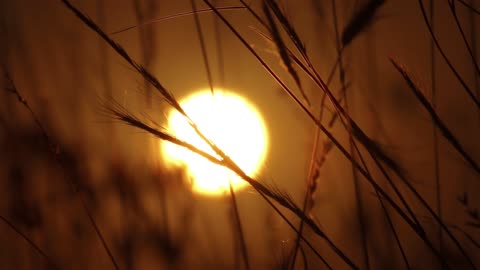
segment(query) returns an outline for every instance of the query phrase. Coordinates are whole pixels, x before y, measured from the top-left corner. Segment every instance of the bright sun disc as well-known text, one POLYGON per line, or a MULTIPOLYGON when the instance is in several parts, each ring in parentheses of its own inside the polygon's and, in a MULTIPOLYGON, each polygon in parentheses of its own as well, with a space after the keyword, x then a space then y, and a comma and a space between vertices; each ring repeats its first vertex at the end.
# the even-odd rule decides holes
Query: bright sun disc
MULTIPOLYGON (((179 102, 181 106, 197 125, 201 131, 219 147, 246 173, 251 176, 256 174, 264 160, 267 147, 267 136, 265 126, 260 115, 252 105, 239 96, 216 88, 213 96, 210 90, 200 91, 179 102)), ((230 181, 234 190, 239 190, 248 184, 230 170, 210 162, 201 156, 181 147, 165 141, 162 145, 163 153, 167 160, 172 164, 186 167, 194 192, 210 195, 221 195, 229 192, 230 181)), ((210 148, 195 132, 181 114, 173 110, 168 117, 168 130, 178 138, 191 144, 208 153, 218 157, 210 148)))

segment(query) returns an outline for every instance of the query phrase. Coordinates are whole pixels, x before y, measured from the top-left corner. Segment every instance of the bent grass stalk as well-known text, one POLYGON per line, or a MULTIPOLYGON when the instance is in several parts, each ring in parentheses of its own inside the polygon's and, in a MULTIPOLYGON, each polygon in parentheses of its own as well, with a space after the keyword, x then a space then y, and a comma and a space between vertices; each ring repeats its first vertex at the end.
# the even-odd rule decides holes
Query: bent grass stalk
MULTIPOLYGON (((235 172, 252 186, 283 219, 296 231, 295 227, 288 220, 268 198, 272 199, 288 209, 298 216, 307 220, 309 225, 317 235, 323 238, 338 256, 348 265, 354 269, 359 269, 349 257, 345 255, 310 218, 306 217, 300 209, 291 201, 272 191, 262 184, 247 175, 222 151, 207 138, 201 132, 170 92, 149 72, 141 65, 134 61, 122 47, 115 42, 88 17, 85 15, 67 0, 62 0, 66 7, 74 13, 84 23, 101 37, 123 58, 158 91, 167 103, 184 116, 195 131, 212 149, 216 154, 220 156, 220 160, 202 151, 197 149, 192 145, 177 139, 163 132, 157 130, 149 126, 128 114, 116 111, 110 108, 110 112, 120 120, 135 127, 140 128, 162 139, 167 140, 179 145, 187 148, 192 151, 205 157, 212 162, 226 167, 235 172)), ((218 15, 218 11, 207 1, 208 4, 218 15)), ((314 249, 305 238, 303 238, 306 243, 313 249, 314 249)), ((318 252, 313 251, 317 256, 321 257, 318 252)))
MULTIPOLYGON (((347 26, 342 34, 342 47, 338 46, 339 41, 337 28, 337 60, 326 84, 310 61, 306 50, 294 28, 275 1, 267 0, 263 1, 263 8, 268 24, 247 4, 242 0, 243 8, 248 10, 272 35, 271 41, 276 45, 279 55, 289 74, 294 80, 303 98, 303 103, 266 62, 256 52, 217 8, 208 1, 203 1, 209 8, 204 11, 212 11, 239 40, 282 88, 299 108, 312 120, 317 131, 316 142, 320 130, 327 138, 323 144, 335 146, 351 162, 354 175, 358 172, 373 188, 385 213, 407 267, 410 267, 393 224, 386 210, 385 202, 392 207, 441 262, 445 268, 449 268, 445 260, 434 246, 408 203, 389 175, 384 165, 397 176, 446 233, 471 266, 475 269, 473 262, 457 239, 441 219, 441 214, 436 214, 417 191, 409 182, 406 174, 396 161, 381 148, 379 144, 368 136, 350 116, 346 96, 347 84, 344 77, 344 69, 342 61, 342 51, 353 41, 355 37, 371 24, 377 9, 384 1, 371 0, 365 9, 361 9, 355 18, 347 26), (299 75, 294 68, 298 66, 323 93, 320 118, 315 117, 312 110, 310 100, 303 91, 299 75), (396 195, 401 201, 402 208, 378 183, 365 163, 357 142, 363 147, 392 187, 396 195), (329 130, 338 118, 349 136, 350 150, 349 152, 329 130), (337 99, 329 88, 330 79, 338 68, 342 85, 341 91, 343 98, 337 99), (326 97, 328 97, 335 110, 327 128, 321 121, 326 97), (275 21, 279 22, 301 56, 301 60, 289 49, 282 38, 275 21)), ((106 104, 104 108, 107 115, 159 138, 189 149, 214 163, 227 168, 236 173, 251 185, 259 194, 293 230, 297 235, 294 257, 299 249, 303 252, 300 241, 304 242, 327 267, 331 268, 329 264, 303 235, 302 231, 304 223, 311 228, 316 235, 322 238, 335 253, 352 269, 359 268, 325 233, 306 211, 313 205, 313 194, 315 190, 314 176, 318 174, 311 167, 307 181, 308 185, 303 208, 296 205, 287 193, 276 188, 267 186, 245 174, 225 153, 202 133, 173 96, 147 69, 131 58, 127 52, 90 19, 67 0, 61 0, 85 25, 94 31, 140 74, 147 82, 159 92, 164 101, 184 116, 195 131, 210 147, 216 154, 211 155, 161 129, 157 129, 133 115, 125 108, 113 102, 106 104), (275 205, 276 203, 287 209, 300 219, 300 226, 298 230, 275 205)), ((444 137, 470 165, 475 172, 480 174, 480 168, 478 164, 437 115, 435 107, 430 104, 417 88, 404 69, 392 60, 392 64, 398 70, 423 106, 429 113, 435 125, 444 137)), ((209 84, 212 90, 213 85, 204 42, 198 16, 201 10, 197 10, 194 0, 192 0, 192 12, 184 14, 194 16, 209 84)), ((426 18, 423 3, 419 0, 422 13, 435 43, 448 65, 449 61, 442 51, 429 22, 426 18)), ((470 95, 470 90, 453 66, 449 66, 473 101, 478 105, 478 100, 470 95)), ((243 245, 245 265, 249 265, 246 249, 243 245)), ((364 253, 368 252, 364 241, 364 253)), ((235 205, 237 217, 239 223, 238 210, 235 205)), ((365 258, 368 269, 368 254, 365 258)), ((293 270, 295 258, 290 266, 293 270)), ((331 150, 327 148, 324 157, 331 150)), ((312 157, 311 164, 315 164, 312 157)))

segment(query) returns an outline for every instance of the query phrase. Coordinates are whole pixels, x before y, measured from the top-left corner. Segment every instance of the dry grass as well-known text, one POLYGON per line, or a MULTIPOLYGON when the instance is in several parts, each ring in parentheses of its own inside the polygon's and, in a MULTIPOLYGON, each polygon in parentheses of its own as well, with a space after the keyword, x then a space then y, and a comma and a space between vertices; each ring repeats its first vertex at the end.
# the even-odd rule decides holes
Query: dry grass
MULTIPOLYGON (((191 193, 182 170, 174 171, 148 164, 136 166, 127 158, 112 159, 105 162, 102 177, 93 177, 86 166, 96 156, 83 153, 81 147, 72 147, 51 129, 53 124, 31 107, 27 97, 22 95, 5 60, 4 92, 5 104, 24 111, 34 124, 27 128, 14 127, 20 116, 1 115, 1 144, 12 159, 6 158, 2 169, 8 172, 4 182, 8 195, 1 206, 0 219, 9 230, 1 231, 8 240, 18 242, 1 247, 22 249, 21 237, 33 251, 7 259, 0 249, 0 263, 12 268, 78 269, 87 268, 144 269, 156 268, 175 269, 193 268, 278 269, 397 269, 437 268, 450 269, 477 268, 479 214, 473 198, 477 190, 467 190, 455 200, 440 191, 440 185, 452 181, 438 164, 441 155, 440 142, 445 142, 465 164, 462 174, 474 174, 473 179, 480 179, 477 142, 469 144, 450 127, 437 103, 435 92, 430 100, 405 66, 390 57, 390 62, 414 100, 426 114, 434 129, 434 155, 426 158, 435 160, 435 176, 423 181, 435 183, 435 206, 417 181, 416 172, 411 170, 379 140, 374 137, 351 106, 360 106, 352 96, 356 81, 349 68, 350 57, 356 41, 378 24, 382 24, 381 11, 390 1, 370 0, 357 2, 350 16, 341 16, 337 0, 322 4, 331 8, 334 61, 326 77, 315 61, 316 51, 308 47, 296 22, 290 16, 284 2, 272 0, 218 6, 207 0, 189 2, 191 10, 152 20, 155 8, 134 0, 136 25, 110 33, 72 1, 62 0, 63 11, 76 18, 93 33, 141 79, 145 108, 165 108, 178 111, 215 154, 210 154, 175 136, 151 115, 140 113, 114 98, 112 83, 105 83, 106 98, 96 97, 98 118, 116 121, 153 138, 178 145, 234 172, 249 184, 254 195, 286 230, 278 237, 272 228, 278 223, 265 224, 274 241, 273 248, 281 251, 280 258, 272 252, 260 252, 256 246, 268 243, 266 234, 253 237, 247 228, 263 221, 246 217, 246 197, 230 188, 229 196, 221 204, 229 207, 228 226, 230 237, 215 229, 199 231, 195 221, 203 218, 198 212, 202 202, 191 193), (312 128, 313 140, 306 179, 293 179, 296 186, 301 186, 300 203, 298 196, 275 181, 268 183, 263 176, 250 177, 225 152, 206 136, 182 107, 171 89, 152 70, 155 56, 154 25, 169 20, 183 18, 193 19, 196 38, 191 44, 200 48, 203 74, 212 92, 217 83, 208 37, 210 32, 200 14, 211 14, 215 19, 215 45, 222 46, 220 28, 235 38, 287 96, 290 106, 299 109, 312 128), (338 156, 349 162, 354 199, 349 213, 353 221, 338 228, 343 237, 339 238, 332 228, 324 225, 327 215, 319 211, 322 180, 331 160, 338 156), (227 14, 236 13, 254 20, 254 33, 273 48, 273 55, 265 55, 227 14), (139 27, 141 60, 137 61, 134 53, 115 40, 116 35, 139 27), (466 213, 467 222, 446 220, 444 204, 453 204, 466 213), (36 161, 44 171, 39 178, 56 179, 56 183, 36 184, 28 170, 36 161), (377 243, 389 239, 392 257, 383 258, 377 243), (232 249, 232 256, 217 256, 215 249, 232 249), (376 222, 386 223, 382 233, 372 232, 376 222), (421 257, 431 258, 431 263, 422 263, 421 257), (64 244, 62 237, 76 241, 64 244), (31 254, 40 254, 43 260, 39 260, 31 254), (20 261, 42 262, 31 264, 20 261)), ((436 68, 434 49, 446 64, 449 76, 458 83, 456 91, 469 98, 468 114, 479 114, 478 78, 480 74, 474 30, 469 41, 458 7, 462 6, 473 16, 480 14, 474 4, 456 0, 449 0, 446 4, 469 60, 467 71, 473 73, 475 84, 468 81, 464 69, 456 68, 435 27, 432 6, 428 18, 424 1, 418 0, 418 9, 428 30, 425 34, 431 42, 431 74, 436 68)), ((108 76, 111 66, 107 50, 102 48, 102 77, 108 76)), ((221 50, 217 48, 219 67, 225 66, 221 50)), ((432 91, 438 91, 437 80, 432 74, 432 91)), ((474 138, 479 132, 476 126, 469 131, 474 138)), ((219 81, 224 84, 224 73, 219 81)))

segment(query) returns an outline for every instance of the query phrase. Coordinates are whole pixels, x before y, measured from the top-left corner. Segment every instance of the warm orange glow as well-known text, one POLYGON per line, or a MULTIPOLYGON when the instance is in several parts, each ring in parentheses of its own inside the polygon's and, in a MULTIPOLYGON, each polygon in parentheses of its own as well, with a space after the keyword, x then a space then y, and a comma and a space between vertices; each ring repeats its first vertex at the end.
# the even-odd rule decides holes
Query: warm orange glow
MULTIPOLYGON (((218 146, 248 174, 252 176, 256 174, 264 160, 267 149, 267 135, 264 123, 260 115, 252 105, 238 95, 219 89, 215 89, 213 97, 210 90, 203 90, 188 97, 179 103, 198 126, 202 132, 218 146)), ((171 164, 185 166, 192 181, 192 187, 195 192, 210 195, 222 195, 229 191, 229 180, 235 190, 239 190, 248 184, 232 172, 218 165, 212 163, 197 154, 168 142, 162 143, 163 153, 171 164)), ((168 119, 168 129, 179 138, 194 145, 198 148, 216 156, 210 148, 195 132, 184 118, 178 112, 172 111, 168 119)))

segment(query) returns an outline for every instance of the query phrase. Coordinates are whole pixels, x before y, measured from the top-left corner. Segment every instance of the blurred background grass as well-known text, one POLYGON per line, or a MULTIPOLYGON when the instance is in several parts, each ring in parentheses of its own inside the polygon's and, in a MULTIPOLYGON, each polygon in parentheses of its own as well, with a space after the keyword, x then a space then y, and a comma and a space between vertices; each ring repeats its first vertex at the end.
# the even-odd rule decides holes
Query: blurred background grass
MULTIPOLYGON (((79 195, 83 198, 122 269, 227 268, 241 267, 241 259, 231 224, 232 209, 227 199, 202 197, 191 193, 180 171, 164 170, 157 139, 111 119, 101 113, 101 101, 113 99, 132 111, 146 113, 160 123, 164 123, 168 108, 132 69, 58 1, 0 1, 1 27, 1 58, 17 89, 26 100, 57 147, 57 156, 53 155, 25 107, 8 91, 0 91, 1 148, 2 156, 0 168, 1 190, 0 213, 38 244, 62 269, 105 269, 111 264, 79 201, 79 195), (79 194, 72 191, 69 180, 80 187, 79 194)), ((381 8, 372 27, 357 38, 345 53, 350 113, 368 134, 379 142, 406 170, 413 184, 431 205, 435 205, 435 183, 433 175, 432 121, 388 61, 390 56, 406 65, 430 97, 430 38, 416 1, 391 0, 381 8)), ((288 191, 300 206, 303 199, 315 126, 289 98, 223 24, 219 23, 220 43, 215 39, 215 15, 206 13, 200 15, 215 85, 233 90, 250 100, 263 115, 269 131, 270 148, 260 179, 288 191), (221 54, 224 69, 217 63, 221 54)), ((183 16, 112 35, 135 59, 143 63, 178 99, 208 85, 193 16, 183 16)), ((362 268, 362 250, 350 164, 336 149, 329 154, 321 172, 314 212, 321 227, 362 268)), ((295 235, 252 189, 237 194, 252 269, 274 268, 294 244, 295 235)), ((330 1, 280 1, 299 34, 315 66, 325 78, 337 58, 330 1)), ((480 159, 478 110, 463 92, 443 60, 437 57, 436 71, 439 113, 476 160, 480 159)), ((441 199, 445 223, 464 227, 475 237, 479 232, 465 226, 469 214, 456 198, 469 191, 469 205, 478 205, 479 178, 444 139, 440 139, 440 173, 442 181, 441 199)), ((145 21, 191 10, 190 1, 80 1, 74 2, 108 33, 145 21)), ((405 268, 371 187, 360 181, 365 211, 366 233, 372 269, 405 268)), ((437 3, 435 11, 435 29, 443 48, 469 85, 475 86, 475 72, 446 3, 437 3)), ((0 227, 0 266, 4 269, 49 269, 44 260, 6 225, 0 227)), ((282 66, 273 46, 251 29, 261 27, 246 10, 233 10, 222 12, 291 87, 295 85, 282 66)), ((439 264, 400 219, 393 217, 413 268, 437 268, 439 264)), ((341 29, 364 1, 345 0, 336 2, 341 29)), ((312 237, 317 248, 336 269, 346 267, 320 239, 312 237)), ((446 258, 460 269, 465 262, 447 240, 446 258)), ((457 4, 460 18, 468 37, 472 30, 469 10, 457 4)), ((306 92, 318 104, 321 92, 302 74, 306 92)), ((332 129, 342 143, 348 143, 348 134, 338 125, 332 129)), ((420 220, 426 214, 409 195, 405 193, 420 220)), ((321 267, 319 260, 307 251, 310 267, 321 267)), ((478 250, 466 239, 464 245, 474 259, 478 250)), ((436 225, 426 219, 425 226, 434 240, 436 225)), ((240 5, 235 1, 216 1, 219 6, 240 5)), ((252 1, 253 7, 260 12, 262 1, 252 1)), ((340 84, 336 76, 331 88, 339 90, 340 84)), ((286 215, 297 224, 298 219, 290 214, 286 215)), ((479 16, 474 19, 477 35, 479 16)))

